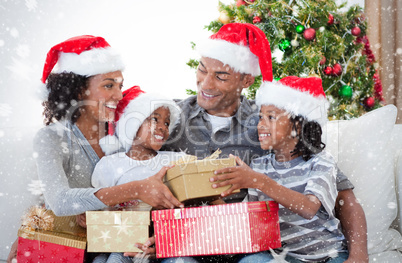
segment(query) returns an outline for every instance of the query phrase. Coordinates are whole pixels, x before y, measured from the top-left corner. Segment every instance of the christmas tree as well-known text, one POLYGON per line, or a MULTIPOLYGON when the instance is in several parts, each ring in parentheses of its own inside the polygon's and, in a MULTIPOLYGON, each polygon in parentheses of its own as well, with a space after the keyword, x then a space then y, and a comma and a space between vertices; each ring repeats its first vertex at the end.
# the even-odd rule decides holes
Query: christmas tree
MULTIPOLYGON (((338 6, 333 0, 291 0, 287 1, 271 0, 251 0, 247 1, 239 0, 228 5, 219 3, 220 16, 218 20, 211 22, 206 28, 213 32, 217 32, 223 24, 235 22, 240 23, 253 23, 264 31, 270 43, 273 54, 273 71, 275 80, 290 75, 302 77, 315 76, 322 79, 325 92, 331 105, 328 113, 329 119, 348 119, 359 116, 370 110, 380 107, 383 100, 381 82, 377 73, 375 59, 366 36, 367 22, 361 7, 352 5, 346 13, 338 11, 347 3, 338 6)), ((257 77, 255 82, 248 90, 247 96, 252 100, 261 83, 261 77, 257 77)), ((199 61, 191 60, 187 63, 192 67, 197 67, 199 61)))

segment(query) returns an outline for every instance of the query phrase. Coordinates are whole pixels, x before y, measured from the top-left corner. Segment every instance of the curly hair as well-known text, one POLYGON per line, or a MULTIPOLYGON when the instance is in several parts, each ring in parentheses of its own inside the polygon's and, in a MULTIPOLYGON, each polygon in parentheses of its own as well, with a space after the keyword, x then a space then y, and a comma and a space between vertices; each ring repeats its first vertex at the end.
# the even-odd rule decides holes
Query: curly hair
POLYGON ((293 125, 293 130, 296 131, 296 135, 299 139, 291 155, 301 154, 301 155, 305 161, 309 160, 313 154, 316 154, 320 152, 324 149, 326 145, 321 141, 322 129, 320 124, 314 121, 307 121, 304 117, 300 116, 293 116, 289 119, 293 125))
POLYGON ((58 121, 67 116, 67 115, 71 116, 71 120, 74 124, 80 116, 80 112, 78 107, 74 107, 80 99, 80 97, 88 87, 89 81, 89 77, 80 75, 70 72, 71 73, 50 74, 47 80, 47 88, 49 91, 48 99, 42 103, 44 109, 43 113, 45 126, 52 123, 56 120, 58 121))

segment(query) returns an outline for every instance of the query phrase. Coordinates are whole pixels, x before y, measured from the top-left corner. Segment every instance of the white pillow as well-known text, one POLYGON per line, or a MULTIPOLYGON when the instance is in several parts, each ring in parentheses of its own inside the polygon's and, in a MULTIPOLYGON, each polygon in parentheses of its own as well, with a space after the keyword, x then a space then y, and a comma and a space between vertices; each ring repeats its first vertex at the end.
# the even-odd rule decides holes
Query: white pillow
POLYGON ((336 159, 339 167, 348 177, 355 187, 354 192, 364 209, 368 226, 368 244, 369 254, 373 254, 396 248, 394 244, 400 243, 401 235, 390 230, 390 226, 397 214, 397 205, 395 189, 394 164, 394 150, 391 146, 391 142, 390 138, 394 127, 397 113, 397 108, 393 105, 388 105, 372 111, 358 118, 350 120, 332 121, 328 122, 326 129, 327 149, 336 159))

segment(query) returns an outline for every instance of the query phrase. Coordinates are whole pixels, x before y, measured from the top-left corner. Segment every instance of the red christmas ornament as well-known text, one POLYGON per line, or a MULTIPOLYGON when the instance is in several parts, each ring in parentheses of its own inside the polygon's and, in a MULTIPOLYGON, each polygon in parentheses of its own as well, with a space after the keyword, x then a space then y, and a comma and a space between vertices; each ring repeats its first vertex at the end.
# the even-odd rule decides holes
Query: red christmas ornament
POLYGON ((335 63, 337 64, 333 65, 333 75, 338 76, 340 76, 342 73, 342 67, 339 63, 335 63))
POLYGON ((261 18, 258 16, 254 16, 253 19, 253 23, 256 24, 261 22, 261 18))
POLYGON ((332 75, 333 73, 333 68, 329 66, 328 66, 322 71, 327 75, 332 75))
POLYGON ((307 28, 303 33, 304 38, 309 41, 311 41, 315 39, 316 33, 315 29, 311 28, 307 28))
POLYGON ((320 65, 324 65, 326 62, 326 57, 324 56, 322 56, 322 58, 319 63, 320 65))
POLYGON ((351 31, 352 35, 357 36, 359 36, 361 33, 361 29, 359 27, 355 27, 351 29, 351 31))
POLYGON ((329 14, 328 19, 328 23, 327 21, 328 25, 332 25, 334 22, 334 16, 331 14, 329 14))
POLYGON ((237 0, 236 5, 238 7, 242 6, 243 5, 247 5, 247 3, 243 0, 237 0))
POLYGON ((364 100, 364 104, 369 108, 372 108, 375 104, 375 99, 373 97, 369 97, 364 100))

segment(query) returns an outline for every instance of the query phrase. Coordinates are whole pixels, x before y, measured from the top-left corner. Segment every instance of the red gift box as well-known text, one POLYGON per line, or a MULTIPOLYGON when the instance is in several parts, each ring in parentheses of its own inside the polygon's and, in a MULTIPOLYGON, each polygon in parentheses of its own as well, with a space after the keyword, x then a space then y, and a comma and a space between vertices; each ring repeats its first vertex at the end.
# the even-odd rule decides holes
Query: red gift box
POLYGON ((31 262, 61 262, 72 263, 83 262, 86 243, 86 238, 80 238, 83 240, 75 240, 69 239, 69 235, 65 235, 58 233, 57 235, 49 231, 36 231, 33 236, 28 238, 18 237, 18 244, 17 261, 18 263, 31 262), (65 244, 63 246, 59 243, 65 244))
POLYGON ((56 217, 50 210, 46 210, 46 214, 53 218, 53 227, 49 230, 33 229, 22 225, 18 232, 18 240, 17 263, 23 263, 28 262, 32 263, 41 262, 47 263, 54 262, 62 262, 75 263, 84 262, 84 257, 86 245, 86 229, 79 226, 76 222, 76 216, 60 217, 56 217))
POLYGON ((281 246, 278 211, 279 209, 277 202, 272 201, 266 202, 248 202, 187 208, 163 210, 157 210, 152 212, 152 219, 154 222, 154 228, 156 243, 156 254, 158 258, 188 256, 249 253, 263 251, 272 248, 277 248, 281 246))

